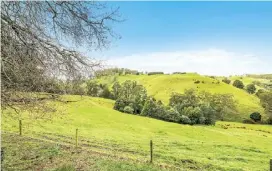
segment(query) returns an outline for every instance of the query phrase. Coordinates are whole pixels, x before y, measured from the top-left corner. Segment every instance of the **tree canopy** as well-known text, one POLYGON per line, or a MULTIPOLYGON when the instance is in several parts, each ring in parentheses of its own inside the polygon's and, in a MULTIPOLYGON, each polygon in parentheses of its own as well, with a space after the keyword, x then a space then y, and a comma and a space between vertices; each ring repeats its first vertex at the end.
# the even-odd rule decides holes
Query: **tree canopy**
POLYGON ((17 96, 16 92, 42 91, 48 77, 52 78, 56 77, 59 79, 72 79, 85 74, 89 74, 96 67, 100 66, 100 62, 82 55, 73 49, 79 46, 85 46, 92 50, 107 47, 112 37, 119 37, 112 31, 112 22, 119 22, 118 8, 111 11, 105 3, 86 1, 3 1, 1 4, 1 94, 1 102, 3 107, 13 105, 13 98, 17 96))

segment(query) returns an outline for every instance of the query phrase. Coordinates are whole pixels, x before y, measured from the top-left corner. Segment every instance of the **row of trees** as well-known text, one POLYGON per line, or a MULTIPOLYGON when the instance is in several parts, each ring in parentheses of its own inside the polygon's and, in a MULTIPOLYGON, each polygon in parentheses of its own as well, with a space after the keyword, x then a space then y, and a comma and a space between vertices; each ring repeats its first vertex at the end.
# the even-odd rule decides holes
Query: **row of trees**
POLYGON ((139 75, 144 73, 142 72, 140 72, 136 70, 133 70, 125 68, 106 68, 108 69, 103 69, 95 71, 95 73, 94 74, 96 78, 99 78, 103 76, 117 75, 128 75, 126 74, 139 75))
MULTIPOLYGON (((256 92, 256 88, 254 83, 250 84, 249 83, 246 87, 241 80, 235 80, 232 85, 237 88, 241 89, 245 89, 249 94, 254 94, 256 92)), ((222 82, 227 83, 225 84, 230 84, 231 82, 231 80, 227 78, 223 78, 225 79, 222 79, 222 82)))
POLYGON ((185 90, 184 94, 177 93, 173 93, 169 101, 169 105, 164 105, 160 100, 156 100, 154 97, 148 96, 146 90, 142 85, 139 85, 134 81, 127 80, 122 84, 115 82, 112 88, 112 92, 116 101, 114 107, 114 109, 122 112, 144 116, 150 117, 171 122, 186 124, 214 124, 217 119, 224 120, 227 113, 232 113, 236 112, 235 102, 232 95, 226 94, 212 94, 204 91, 198 92, 193 89, 185 90))

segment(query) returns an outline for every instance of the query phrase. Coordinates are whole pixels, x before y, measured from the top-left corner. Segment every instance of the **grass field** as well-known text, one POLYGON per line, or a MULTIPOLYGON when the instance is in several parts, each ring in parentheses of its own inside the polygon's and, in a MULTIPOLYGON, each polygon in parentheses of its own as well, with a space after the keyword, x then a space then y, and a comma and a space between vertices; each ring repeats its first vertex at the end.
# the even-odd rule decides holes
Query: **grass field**
MULTIPOLYGON (((2 146, 6 147, 6 157, 4 161, 4 170, 38 170, 42 167, 45 170, 52 170, 64 164, 70 164, 78 170, 158 170, 166 169, 171 170, 268 170, 269 166, 269 159, 272 158, 272 127, 267 125, 250 125, 238 123, 224 122, 219 122, 214 126, 197 126, 181 125, 144 117, 121 113, 112 109, 113 105, 113 101, 100 98, 73 96, 64 96, 61 98, 78 101, 69 103, 57 102, 49 102, 57 106, 58 110, 52 119, 48 121, 33 119, 26 113, 22 114, 23 130, 23 137, 15 136, 18 132, 18 119, 9 118, 11 110, 2 112, 2 146), (152 139, 154 143, 154 161, 152 165, 148 164, 149 158, 149 141, 152 139), (74 149, 75 141, 75 130, 79 128, 79 150, 74 149)), ((162 78, 155 76, 153 82, 162 78)), ((160 97, 161 93, 156 95, 160 97)), ((205 81, 209 81, 208 77, 205 81)))
MULTIPOLYGON (((250 95, 244 90, 239 89, 232 86, 224 83, 220 81, 220 83, 216 84, 217 80, 213 79, 209 77, 191 73, 192 74, 185 74, 163 75, 150 75, 152 76, 144 75, 128 75, 115 77, 111 76, 105 77, 99 80, 101 82, 111 84, 116 80, 120 82, 124 82, 126 80, 134 80, 145 86, 149 95, 153 95, 156 99, 160 99, 166 104, 168 104, 170 96, 172 92, 180 92, 182 93, 185 89, 194 88, 199 90, 203 90, 208 91, 212 93, 229 93, 234 95, 235 100, 237 100, 237 104, 238 114, 234 116, 233 115, 226 118, 230 121, 241 121, 246 118, 248 118, 251 113, 257 111, 263 114, 263 109, 260 104, 259 99, 254 95, 250 95), (196 85, 193 80, 198 80, 202 83, 196 85), (201 82, 204 81, 204 83, 201 82)), ((255 78, 243 78, 246 80, 245 84, 251 83, 255 78)), ((223 78, 218 78, 219 81, 223 78)), ((232 78, 235 79, 235 77, 232 78)))

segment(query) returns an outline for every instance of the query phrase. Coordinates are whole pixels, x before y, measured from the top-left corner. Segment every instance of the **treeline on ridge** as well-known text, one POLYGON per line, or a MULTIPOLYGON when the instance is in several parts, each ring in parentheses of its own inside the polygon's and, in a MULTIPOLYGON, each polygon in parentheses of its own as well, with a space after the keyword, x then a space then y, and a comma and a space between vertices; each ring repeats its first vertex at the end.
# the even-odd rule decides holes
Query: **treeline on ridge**
MULTIPOLYGON (((151 72, 142 72, 135 70, 133 70, 125 68, 106 68, 108 69, 103 69, 95 71, 94 73, 94 77, 99 78, 103 77, 104 76, 121 75, 154 75, 165 74, 165 73, 161 71, 151 72)), ((186 72, 174 72, 171 74, 186 74, 186 72)))

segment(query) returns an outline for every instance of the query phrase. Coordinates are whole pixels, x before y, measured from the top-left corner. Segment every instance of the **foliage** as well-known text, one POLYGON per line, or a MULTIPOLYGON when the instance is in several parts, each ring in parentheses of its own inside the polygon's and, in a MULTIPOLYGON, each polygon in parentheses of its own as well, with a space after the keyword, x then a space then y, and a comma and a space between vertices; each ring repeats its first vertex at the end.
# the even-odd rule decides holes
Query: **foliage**
POLYGON ((261 117, 262 117, 260 113, 258 112, 252 112, 254 113, 250 114, 250 118, 256 122, 261 121, 261 117))
POLYGON ((148 72, 147 75, 155 75, 164 74, 164 72, 148 72))
POLYGON ((100 84, 96 81, 90 81, 88 82, 87 83, 87 95, 95 97, 101 97, 111 99, 113 98, 113 95, 106 84, 100 84))
POLYGON ((133 114, 134 113, 134 109, 130 106, 125 106, 124 111, 126 113, 133 114))
POLYGON ((260 98, 261 94, 265 93, 265 90, 264 89, 260 89, 256 92, 256 96, 260 98))
POLYGON ((231 82, 231 80, 227 78, 223 78, 225 79, 222 79, 222 83, 223 82, 227 84, 230 84, 231 82))
POLYGON ((179 122, 183 124, 191 124, 191 120, 189 119, 190 118, 184 115, 181 115, 180 117, 180 121, 179 122))
POLYGON ((201 81, 197 80, 193 82, 196 84, 199 84, 200 82, 201 81))
POLYGON ((143 73, 136 70, 133 70, 125 68, 108 68, 106 69, 96 70, 94 75, 95 75, 96 78, 99 78, 103 76, 106 76, 117 75, 115 74, 120 75, 128 75, 126 74, 139 75, 143 73))
POLYGON ((268 122, 272 124, 271 120, 272 122, 272 91, 268 92, 265 92, 260 94, 259 96, 262 104, 265 109, 266 113, 267 114, 269 119, 268 118, 268 122))
POLYGON ((246 87, 246 91, 250 94, 254 94, 256 90, 256 88, 254 84, 248 84, 246 87))
POLYGON ((186 72, 174 72, 171 74, 186 74, 186 72))
POLYGON ((115 109, 121 111, 123 111, 125 106, 131 106, 133 109, 135 114, 140 114, 143 108, 143 106, 147 97, 147 93, 145 88, 141 85, 138 85, 136 81, 132 81, 128 80, 121 84, 120 86, 120 84, 116 82, 113 86, 113 95, 116 100, 115 109))
POLYGON ((233 82, 233 86, 239 88, 239 89, 243 89, 244 87, 244 85, 242 81, 240 80, 236 80, 233 82))

